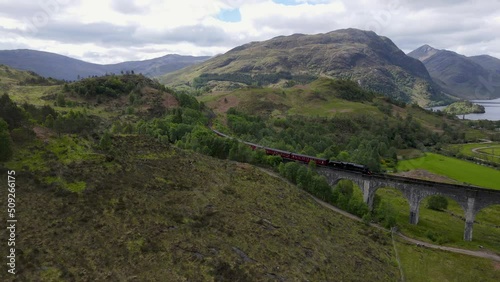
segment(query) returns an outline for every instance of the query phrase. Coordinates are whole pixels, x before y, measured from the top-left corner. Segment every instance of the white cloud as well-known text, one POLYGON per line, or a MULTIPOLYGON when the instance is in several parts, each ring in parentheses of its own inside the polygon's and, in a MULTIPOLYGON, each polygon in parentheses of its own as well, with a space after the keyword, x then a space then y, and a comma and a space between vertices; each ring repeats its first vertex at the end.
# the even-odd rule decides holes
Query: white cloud
POLYGON ((294 5, 279 4, 271 0, 213 0, 209 1, 189 0, 25 0, 0 0, 0 49, 28 48, 60 53, 86 60, 105 63, 150 58, 171 53, 202 55, 214 55, 251 41, 268 39, 276 36, 297 33, 320 33, 348 27, 373 30, 379 34, 389 37, 402 49, 407 52, 427 43, 437 48, 448 49, 469 55, 486 53, 500 58, 500 41, 496 36, 500 27, 500 1, 496 0, 339 0, 289 0, 280 2, 294 5), (216 17, 223 9, 239 9, 241 22, 223 22, 216 17))

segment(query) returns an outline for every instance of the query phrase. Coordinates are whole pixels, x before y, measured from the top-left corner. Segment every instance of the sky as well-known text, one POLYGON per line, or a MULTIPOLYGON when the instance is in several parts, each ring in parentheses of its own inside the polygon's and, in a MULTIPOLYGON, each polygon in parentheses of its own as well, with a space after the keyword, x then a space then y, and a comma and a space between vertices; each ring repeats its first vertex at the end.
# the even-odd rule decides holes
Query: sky
POLYGON ((277 36, 297 33, 312 34, 322 33, 345 28, 355 28, 373 31, 380 35, 387 36, 403 51, 409 52, 426 43, 437 49, 445 49, 469 56, 486 54, 500 58, 500 0, 204 0, 0 0, 0 50, 31 49, 57 53, 95 63, 115 63, 124 61, 149 59, 171 54, 194 55, 218 55, 247 42, 267 40, 277 36))

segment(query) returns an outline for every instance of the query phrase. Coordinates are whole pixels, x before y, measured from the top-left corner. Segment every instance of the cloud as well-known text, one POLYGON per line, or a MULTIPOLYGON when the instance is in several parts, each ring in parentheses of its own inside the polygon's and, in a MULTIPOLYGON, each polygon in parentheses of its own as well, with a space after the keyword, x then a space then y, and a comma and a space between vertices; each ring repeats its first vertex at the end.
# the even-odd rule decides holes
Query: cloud
POLYGON ((114 10, 124 14, 145 14, 149 12, 150 10, 148 7, 140 6, 139 3, 134 3, 137 1, 131 0, 112 0, 111 2, 111 6, 114 10))
POLYGON ((500 57, 500 41, 496 36, 500 27, 500 0, 423 0, 419 1, 403 0, 216 0, 209 1, 187 0, 57 0, 0 0, 0 49, 28 48, 61 53, 98 63, 143 58, 170 53, 205 55, 215 55, 247 42, 264 40, 281 35, 297 33, 323 33, 347 27, 372 30, 393 40, 398 47, 408 52, 424 44, 429 44, 437 48, 448 49, 468 55, 487 54, 500 57))

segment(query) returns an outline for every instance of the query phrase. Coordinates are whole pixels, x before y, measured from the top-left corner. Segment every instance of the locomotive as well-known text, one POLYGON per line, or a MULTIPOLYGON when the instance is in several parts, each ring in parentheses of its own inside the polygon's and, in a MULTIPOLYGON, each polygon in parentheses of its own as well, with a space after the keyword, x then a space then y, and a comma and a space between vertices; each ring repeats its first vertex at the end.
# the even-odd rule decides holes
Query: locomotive
MULTIPOLYGON (((338 169, 353 171, 359 172, 365 174, 372 174, 372 172, 364 165, 349 162, 333 161, 328 159, 320 158, 315 157, 306 155, 298 154, 282 150, 266 147, 261 145, 240 140, 235 139, 249 146, 253 150, 260 149, 264 150, 267 155, 274 155, 281 156, 282 159, 297 161, 305 163, 309 163, 312 161, 318 166, 330 167, 338 169)), ((225 138, 234 139, 234 138, 214 129, 211 129, 214 133, 220 136, 225 138)))

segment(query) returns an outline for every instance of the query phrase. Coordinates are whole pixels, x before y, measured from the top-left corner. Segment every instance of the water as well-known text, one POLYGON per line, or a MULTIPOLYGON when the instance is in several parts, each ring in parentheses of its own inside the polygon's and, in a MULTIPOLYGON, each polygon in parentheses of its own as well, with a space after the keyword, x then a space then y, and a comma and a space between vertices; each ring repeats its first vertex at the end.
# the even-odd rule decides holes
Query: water
MULTIPOLYGON (((500 120, 500 97, 499 99, 491 100, 471 100, 473 103, 481 105, 485 107, 485 113, 483 114, 471 114, 465 115, 465 119, 472 120, 489 120, 496 121, 500 120)), ((439 107, 434 107, 430 108, 435 111, 444 109, 445 107, 441 106, 439 107)), ((462 118, 462 115, 460 115, 459 118, 462 118)))

